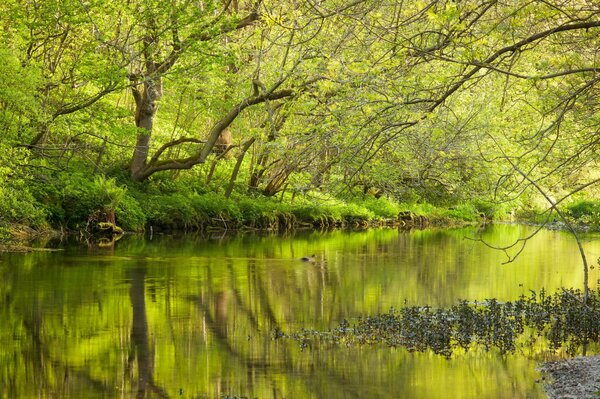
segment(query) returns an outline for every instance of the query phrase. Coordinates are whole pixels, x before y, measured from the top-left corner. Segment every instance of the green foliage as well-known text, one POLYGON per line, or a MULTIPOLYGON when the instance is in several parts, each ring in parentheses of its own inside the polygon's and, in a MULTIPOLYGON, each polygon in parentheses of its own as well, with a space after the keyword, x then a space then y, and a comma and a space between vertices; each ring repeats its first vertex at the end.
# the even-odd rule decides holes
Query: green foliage
POLYGON ((315 204, 308 204, 304 205, 300 205, 293 208, 293 213, 297 219, 303 222, 310 223, 327 223, 328 219, 334 222, 339 222, 341 218, 339 213, 335 212, 334 213, 332 209, 328 209, 322 206, 319 206, 315 204))
POLYGON ((235 227, 242 219, 242 213, 234 201, 216 193, 198 194, 190 191, 170 194, 166 194, 150 195, 144 199, 146 205, 147 219, 148 224, 165 229, 189 229, 200 228, 204 225, 229 223, 233 222, 235 227))
POLYGON ((190 201, 185 195, 179 194, 172 194, 170 195, 157 195, 147 196, 144 201, 147 221, 149 225, 165 229, 185 228, 196 223, 196 215, 190 201))
POLYGON ((27 163, 27 152, 19 149, 12 148, 0 143, 0 226, 12 223, 24 224, 35 227, 42 227, 45 225, 44 212, 37 203, 30 189, 31 181, 31 177, 18 166, 18 163, 27 163))
POLYGON ((127 193, 123 197, 116 208, 115 213, 117 225, 126 231, 142 231, 146 223, 146 214, 136 199, 127 193))
POLYGON ((261 197, 240 197, 235 199, 241 213, 244 224, 252 227, 263 228, 273 228, 277 226, 281 223, 286 224, 291 224, 295 221, 296 216, 293 212, 293 208, 287 204, 275 201, 273 198, 261 197))
POLYGON ((600 230, 600 201, 591 199, 580 199, 566 205, 566 211, 565 213, 568 220, 577 226, 596 231, 600 230))
POLYGON ((353 202, 365 208, 372 213, 374 217, 381 218, 396 218, 401 209, 399 204, 385 197, 376 198, 374 197, 367 197, 361 201, 353 202))
POLYGON ((475 222, 479 220, 480 216, 478 211, 473 205, 469 204, 463 204, 443 211, 441 212, 442 216, 452 218, 458 220, 462 220, 470 222, 475 222))
POLYGON ((236 203, 232 200, 223 196, 223 195, 214 193, 198 194, 195 193, 189 196, 194 210, 197 214, 201 215, 198 221, 217 221, 237 221, 241 220, 242 215, 236 203))
POLYGON ((12 50, 0 46, 0 59, 3 61, 0 64, 0 124, 6 129, 13 130, 20 129, 28 129, 19 119, 26 118, 30 120, 35 120, 41 116, 41 106, 39 97, 36 90, 36 86, 40 81, 40 76, 34 68, 22 66, 12 50))
POLYGON ((119 204, 122 200, 127 190, 125 186, 118 186, 114 178, 107 178, 101 174, 94 177, 91 187, 92 187, 92 191, 97 195, 97 200, 101 207, 109 211, 115 211, 119 204))
POLYGON ((375 215, 372 211, 365 207, 357 204, 350 203, 340 206, 338 211, 341 219, 347 221, 370 221, 375 219, 375 215))
MULTIPOLYGON (((36 191, 38 198, 44 205, 48 214, 49 221, 53 224, 77 229, 84 228, 91 216, 97 213, 106 214, 121 212, 129 207, 135 212, 135 206, 129 198, 122 206, 121 203, 126 196, 127 188, 117 184, 114 178, 107 178, 100 175, 93 177, 82 174, 68 174, 62 173, 54 177, 50 184, 37 184, 36 191)), ((135 218, 127 222, 136 225, 135 218)))
POLYGON ((571 216, 576 219, 581 219, 586 217, 594 219, 600 219, 600 201, 596 200, 586 199, 582 199, 567 205, 566 208, 571 216))
POLYGON ((365 207, 354 203, 339 203, 335 204, 305 204, 293 207, 291 211, 301 221, 318 225, 331 225, 346 222, 350 223, 355 222, 366 222, 375 220, 376 218, 374 213, 365 207))
POLYGON ((414 212, 417 215, 424 216, 433 221, 437 221, 442 222, 447 221, 450 225, 458 221, 467 222, 475 222, 479 221, 481 217, 479 212, 476 207, 468 203, 455 206, 456 207, 443 208, 424 202, 426 203, 408 204, 401 204, 400 206, 402 210, 414 212))
POLYGON ((503 220, 509 217, 511 210, 515 208, 520 205, 519 201, 500 203, 484 200, 486 199, 476 199, 471 202, 475 209, 489 219, 494 219, 503 220))

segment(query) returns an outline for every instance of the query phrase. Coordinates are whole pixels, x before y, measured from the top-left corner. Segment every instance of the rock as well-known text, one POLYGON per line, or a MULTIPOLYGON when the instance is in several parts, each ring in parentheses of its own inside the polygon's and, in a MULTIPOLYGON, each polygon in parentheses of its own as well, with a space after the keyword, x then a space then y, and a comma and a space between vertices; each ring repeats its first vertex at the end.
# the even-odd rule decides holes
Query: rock
POLYGON ((125 234, 124 233, 123 229, 116 225, 112 223, 108 222, 99 222, 94 225, 93 234, 97 235, 106 236, 112 236, 125 234))
POLYGON ((593 356, 591 357, 580 357, 564 360, 544 363, 540 368, 542 372, 548 375, 544 388, 550 399, 582 399, 595 397, 600 390, 600 356, 593 356))

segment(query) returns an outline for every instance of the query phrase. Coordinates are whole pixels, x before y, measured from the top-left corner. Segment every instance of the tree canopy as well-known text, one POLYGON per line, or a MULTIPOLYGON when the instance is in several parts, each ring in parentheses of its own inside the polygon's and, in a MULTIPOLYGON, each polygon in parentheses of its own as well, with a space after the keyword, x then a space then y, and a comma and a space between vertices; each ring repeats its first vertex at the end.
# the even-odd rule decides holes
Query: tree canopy
POLYGON ((340 198, 362 195, 384 195, 398 201, 420 200, 449 205, 473 198, 508 200, 531 195, 538 188, 558 202, 580 191, 591 191, 600 176, 596 173, 600 122, 597 91, 600 8, 594 1, 482 1, 316 0, 130 1, 125 3, 96 1, 26 2, 8 0, 1 5, 0 121, 3 171, 14 179, 0 187, 5 193, 20 182, 49 182, 61 174, 102 175, 129 184, 179 179, 199 192, 218 191, 230 195, 297 193, 313 190, 340 198))

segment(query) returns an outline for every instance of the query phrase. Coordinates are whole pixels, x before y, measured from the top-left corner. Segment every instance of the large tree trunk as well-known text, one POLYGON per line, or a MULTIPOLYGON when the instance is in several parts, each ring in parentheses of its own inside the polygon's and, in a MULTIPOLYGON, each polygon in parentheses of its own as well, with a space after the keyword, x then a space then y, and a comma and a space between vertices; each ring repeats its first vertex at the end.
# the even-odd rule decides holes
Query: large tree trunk
POLYGON ((140 130, 137 137, 131 164, 130 171, 132 179, 137 181, 143 180, 149 151, 150 140, 152 132, 154 119, 157 109, 157 102, 160 97, 160 81, 158 77, 157 79, 149 79, 144 82, 142 93, 135 86, 132 91, 136 104, 135 124, 140 130))
POLYGON ((205 162, 207 157, 212 153, 222 132, 227 129, 240 113, 247 108, 271 100, 275 100, 293 97, 296 93, 290 89, 272 91, 258 95, 245 98, 229 110, 210 130, 205 141, 193 138, 181 138, 165 144, 158 149, 148 161, 149 144, 153 118, 156 111, 155 105, 160 93, 158 92, 152 97, 152 87, 145 86, 144 94, 134 90, 138 112, 136 123, 142 130, 138 136, 130 171, 133 180, 142 181, 158 171, 189 169, 198 164, 205 162), (203 144, 199 150, 185 158, 160 160, 161 156, 165 150, 177 145, 190 142, 203 144))
MULTIPOLYGON (((177 17, 170 28, 172 35, 169 54, 163 57, 160 48, 165 47, 163 38, 156 34, 158 30, 156 21, 151 16, 146 22, 148 29, 147 36, 142 39, 142 46, 143 63, 138 72, 132 73, 129 77, 133 84, 132 91, 136 104, 136 114, 135 118, 136 126, 140 129, 137 137, 130 167, 130 175, 133 180, 140 181, 145 179, 157 171, 188 169, 194 165, 203 162, 212 150, 219 135, 244 108, 269 99, 261 97, 249 99, 258 101, 253 103, 247 99, 240 105, 240 109, 236 112, 231 112, 213 128, 203 149, 198 153, 186 158, 161 161, 159 159, 163 151, 183 142, 193 142, 198 143, 199 139, 185 138, 175 140, 162 146, 153 157, 149 159, 149 150, 153 126, 153 121, 156 114, 158 102, 162 94, 161 77, 171 69, 178 60, 182 52, 196 42, 213 40, 224 34, 244 28, 252 24, 259 18, 258 9, 259 2, 246 17, 238 20, 236 24, 219 24, 208 30, 193 34, 182 40, 179 37, 177 17)), ((233 4, 227 3, 236 9, 238 2, 234 0, 233 4)))

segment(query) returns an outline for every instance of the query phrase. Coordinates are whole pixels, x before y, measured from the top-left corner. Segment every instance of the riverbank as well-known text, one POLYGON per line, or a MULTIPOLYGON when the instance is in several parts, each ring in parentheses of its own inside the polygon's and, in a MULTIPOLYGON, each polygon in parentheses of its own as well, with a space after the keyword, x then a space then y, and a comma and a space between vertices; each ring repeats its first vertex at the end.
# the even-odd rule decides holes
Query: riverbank
POLYGON ((56 249, 50 249, 38 246, 31 246, 32 242, 61 236, 64 232, 48 228, 39 229, 37 230, 25 225, 19 224, 11 224, 3 229, 3 233, 4 233, 0 239, 0 252, 23 252, 46 251, 53 251, 56 249))
POLYGON ((425 203, 398 203, 386 198, 367 197, 345 201, 330 197, 297 197, 284 200, 259 196, 254 197, 238 196, 231 198, 215 193, 176 192, 172 193, 156 192, 143 194, 132 190, 122 190, 120 199, 110 204, 92 189, 77 196, 56 197, 54 201, 38 204, 44 217, 34 223, 8 223, 1 227, 0 243, 9 244, 27 242, 41 235, 52 234, 57 230, 64 234, 76 233, 88 237, 113 235, 124 231, 138 233, 150 232, 155 233, 242 231, 288 231, 301 228, 321 229, 343 228, 401 227, 405 228, 444 227, 454 227, 484 222, 488 220, 476 205, 465 204, 452 208, 443 208, 425 203))
POLYGON ((550 399, 584 399, 600 397, 600 356, 593 356, 591 357, 580 357, 558 361, 548 362, 543 364, 540 369, 546 376, 544 388, 550 399))

